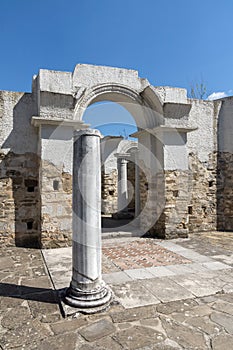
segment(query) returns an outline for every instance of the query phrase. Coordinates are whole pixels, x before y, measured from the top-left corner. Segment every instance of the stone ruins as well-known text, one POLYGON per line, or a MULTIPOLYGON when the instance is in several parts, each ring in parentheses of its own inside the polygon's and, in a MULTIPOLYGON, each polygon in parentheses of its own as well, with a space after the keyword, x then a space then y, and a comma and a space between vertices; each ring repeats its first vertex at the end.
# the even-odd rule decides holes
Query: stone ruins
MULTIPOLYGON (((101 137, 102 173, 102 214, 120 215, 131 213, 133 224, 139 228, 142 234, 168 239, 179 237, 187 237, 189 233, 217 230, 233 230, 233 96, 214 101, 206 101, 187 98, 187 90, 179 88, 151 86, 147 79, 138 77, 138 71, 116 68, 78 64, 72 72, 61 72, 42 69, 33 79, 31 93, 0 91, 0 237, 2 245, 32 246, 50 248, 70 245, 72 241, 72 208, 73 138, 77 130, 87 129, 83 116, 88 106, 96 102, 109 101, 118 103, 129 111, 133 117, 137 126, 137 132, 133 134, 137 142, 123 140, 119 137, 101 137)), ((92 172, 92 164, 89 163, 88 177, 92 172)), ((79 183, 79 179, 76 175, 75 184, 79 183)), ((90 192, 90 200, 94 194, 90 192)))

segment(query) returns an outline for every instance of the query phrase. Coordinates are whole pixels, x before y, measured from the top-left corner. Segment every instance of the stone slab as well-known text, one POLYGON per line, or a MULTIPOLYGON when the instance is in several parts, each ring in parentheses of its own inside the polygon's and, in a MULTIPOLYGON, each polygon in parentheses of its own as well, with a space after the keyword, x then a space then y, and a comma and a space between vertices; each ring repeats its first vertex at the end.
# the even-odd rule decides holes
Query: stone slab
POLYGON ((122 350, 122 346, 115 341, 111 336, 108 336, 101 339, 91 343, 86 343, 82 345, 81 344, 74 350, 105 350, 109 349, 114 350, 122 350))
POLYGON ((179 275, 184 274, 193 273, 193 272, 190 265, 192 264, 178 264, 176 265, 167 266, 167 270, 168 269, 173 272, 174 272, 175 275, 179 275))
POLYGON ((211 307, 214 309, 218 311, 223 312, 229 314, 233 316, 233 305, 231 303, 224 301, 220 300, 216 302, 215 302, 213 306, 211 307))
POLYGON ((104 281, 108 284, 113 284, 111 285, 126 283, 124 282, 132 281, 132 278, 127 274, 123 271, 118 271, 120 272, 117 272, 105 274, 102 275, 104 281))
POLYGON ((7 271, 11 271, 11 270, 14 266, 14 262, 12 258, 10 257, 0 257, 0 262, 1 270, 7 271))
POLYGON ((122 285, 116 286, 112 286, 112 289, 115 295, 117 301, 119 301, 127 310, 127 308, 131 308, 150 305, 157 304, 160 302, 151 292, 140 283, 134 282, 129 282, 122 285))
POLYGON ((164 241, 166 242, 158 242, 157 244, 173 252, 179 253, 183 251, 186 252, 184 251, 189 251, 189 249, 183 247, 175 243, 168 241, 164 241))
POLYGON ((82 327, 79 331, 80 334, 88 341, 92 342, 107 336, 113 333, 116 329, 115 325, 110 321, 106 319, 101 319, 103 320, 100 320, 87 326, 82 327))
POLYGON ((125 330, 120 331, 114 336, 117 341, 121 344, 124 344, 124 348, 127 349, 155 349, 159 347, 155 347, 154 348, 155 344, 160 343, 165 340, 165 337, 163 333, 149 327, 138 326, 134 326, 130 328, 125 330))
POLYGON ((200 297, 211 295, 221 291, 221 287, 217 286, 214 285, 210 283, 209 279, 201 279, 195 274, 196 275, 193 274, 188 276, 189 275, 182 276, 182 275, 174 277, 170 277, 176 284, 181 286, 191 293, 192 293, 193 296, 200 297))
POLYGON ((210 262, 206 262, 201 264, 206 268, 210 270, 216 270, 231 269, 231 267, 223 263, 216 261, 212 261, 210 262))
POLYGON ((156 306, 154 306, 148 305, 150 306, 139 307, 131 309, 123 310, 125 311, 112 312, 110 315, 114 323, 122 323, 134 321, 143 320, 149 318, 155 317, 157 314, 156 310, 156 306))
POLYGON ((37 349, 44 350, 52 349, 61 350, 76 350, 76 344, 79 344, 81 339, 80 340, 81 337, 75 332, 70 332, 66 334, 61 334, 51 337, 49 337, 45 339, 40 343, 36 344, 35 347, 30 348, 30 350, 39 350, 37 349))
POLYGON ((224 281, 228 283, 233 283, 233 269, 228 269, 226 270, 221 270, 221 273, 219 274, 219 278, 224 281))
POLYGON ((129 270, 125 270, 125 273, 130 277, 135 280, 136 279, 140 280, 141 279, 150 279, 154 277, 155 276, 146 269, 131 269, 129 270))
POLYGON ((209 262, 213 261, 210 257, 202 255, 191 250, 185 249, 187 250, 179 251, 179 253, 180 255, 186 258, 195 262, 203 263, 204 262, 209 262))
POLYGON ((233 349, 233 336, 228 334, 221 334, 219 335, 213 339, 212 344, 212 349, 215 350, 232 349, 233 349))
POLYGON ((195 263, 191 263, 187 265, 186 265, 190 271, 190 273, 194 273, 198 274, 203 273, 208 273, 208 269, 207 268, 202 265, 204 264, 197 262, 198 263, 193 262, 195 263))
POLYGON ((176 342, 181 346, 182 346, 182 349, 206 349, 206 342, 204 334, 193 328, 185 326, 182 324, 177 322, 170 318, 166 317, 161 317, 163 328, 164 328, 166 332, 168 337, 176 342))
POLYGON ((211 257, 214 258, 212 259, 219 260, 225 264, 231 265, 233 268, 233 254, 229 255, 223 254, 219 254, 221 255, 215 255, 211 257))
POLYGON ((72 275, 72 271, 70 268, 69 270, 59 271, 55 271, 55 270, 50 272, 51 277, 54 285, 56 289, 60 289, 64 288, 69 287, 71 280, 72 275))
POLYGON ((222 289, 224 293, 233 293, 233 283, 229 283, 229 284, 224 285, 222 289))
POLYGON ((84 318, 80 317, 80 318, 69 319, 60 321, 61 322, 54 323, 50 326, 54 334, 56 335, 70 332, 75 331, 81 327, 86 326, 88 323, 86 318, 84 318))
POLYGON ((174 313, 183 313, 188 310, 189 310, 198 305, 197 301, 196 301, 193 299, 185 299, 187 300, 182 300, 169 302, 165 304, 163 303, 160 304, 156 306, 157 313, 158 312, 167 315, 174 313))
POLYGON ((49 270, 54 270, 52 269, 59 270, 63 270, 67 269, 67 265, 70 264, 71 267, 72 261, 72 247, 65 247, 65 248, 45 249, 42 250, 42 253, 45 260, 47 266, 49 270))
POLYGON ((232 335, 233 335, 233 316, 231 315, 220 312, 214 312, 210 315, 210 319, 217 324, 225 328, 228 333, 232 335))
POLYGON ((171 276, 175 275, 175 273, 169 269, 168 268, 164 266, 156 266, 158 267, 153 267, 147 268, 147 272, 148 271, 155 277, 160 277, 171 276))
POLYGON ((165 278, 160 278, 149 280, 145 280, 143 285, 146 288, 158 299, 163 302, 167 302, 176 300, 180 300, 187 299, 195 297, 194 296, 191 292, 182 286, 178 285, 175 281, 169 279, 169 278, 163 277, 165 278))

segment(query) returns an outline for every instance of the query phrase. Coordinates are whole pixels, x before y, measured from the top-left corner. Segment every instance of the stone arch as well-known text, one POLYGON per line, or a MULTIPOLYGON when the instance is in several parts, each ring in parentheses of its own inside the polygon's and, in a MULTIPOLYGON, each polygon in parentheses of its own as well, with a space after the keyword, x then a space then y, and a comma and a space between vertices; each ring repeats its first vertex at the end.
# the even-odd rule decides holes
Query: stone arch
POLYGON ((129 140, 122 140, 119 144, 117 149, 117 153, 122 153, 120 154, 126 153, 130 153, 134 148, 135 150, 139 147, 138 146, 137 142, 129 140), (124 142, 125 141, 127 142, 124 142))
MULTIPOLYGON (((140 135, 138 140, 147 155, 142 154, 143 162, 146 160, 146 166, 150 163, 149 167, 155 169, 156 165, 155 163, 158 150, 151 144, 154 143, 150 130, 164 124, 163 119, 163 103, 154 88, 146 79, 142 79, 138 77, 138 73, 134 71, 118 69, 114 69, 110 67, 78 66, 75 70, 73 76, 73 88, 75 87, 74 119, 80 122, 83 121, 83 116, 87 108, 94 103, 104 101, 109 101, 117 103, 123 107, 131 114, 134 119, 139 132, 145 130, 146 135, 140 135)), ((142 191, 138 180, 137 192, 142 191)), ((145 167, 142 163, 141 168, 144 169, 145 167)), ((124 153, 129 151, 125 149, 124 153)))
MULTIPOLYGON (((76 91, 75 95, 76 99, 74 109, 74 119, 82 122, 84 113, 89 106, 97 102, 106 101, 114 102, 119 104, 127 110, 131 114, 135 121, 138 131, 146 130, 155 128, 163 124, 163 103, 155 90, 146 79, 140 79, 135 71, 124 70, 123 75, 121 69, 117 69, 113 70, 109 67, 78 67, 73 76, 73 86, 75 86, 75 81, 77 81, 76 91), (80 68, 82 72, 78 74, 80 68)), ((152 168, 156 168, 156 154, 158 150, 152 146, 152 136, 146 135, 146 141, 143 137, 139 136, 139 141, 144 147, 144 151, 148 150, 146 157, 148 163, 153 163, 152 168)), ((137 191, 140 198, 140 187, 138 179, 137 191)), ((141 158, 146 158, 143 154, 141 158)), ((143 164, 140 168, 144 168, 143 164)))
POLYGON ((108 83, 90 87, 87 89, 83 89, 82 93, 76 100, 74 111, 74 119, 80 121, 82 120, 84 113, 89 106, 94 103, 104 101, 109 101, 117 103, 126 108, 135 120, 138 130, 155 127, 161 124, 163 118, 162 111, 163 109, 161 100, 151 86, 147 87, 141 92, 139 92, 130 87, 115 83, 108 83))

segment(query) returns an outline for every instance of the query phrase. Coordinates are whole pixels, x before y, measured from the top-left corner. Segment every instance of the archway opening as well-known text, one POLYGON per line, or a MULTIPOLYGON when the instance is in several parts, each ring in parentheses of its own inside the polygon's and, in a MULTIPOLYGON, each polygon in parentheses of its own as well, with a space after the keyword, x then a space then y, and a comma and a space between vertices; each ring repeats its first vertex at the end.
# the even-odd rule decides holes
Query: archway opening
POLYGON ((102 203, 101 207, 102 215, 102 228, 105 233, 119 229, 128 231, 130 228, 129 224, 135 217, 135 198, 139 198, 135 194, 135 189, 140 188, 135 183, 136 179, 135 174, 135 152, 138 146, 137 139, 129 136, 138 130, 135 120, 127 109, 118 103, 105 100, 104 101, 96 102, 90 105, 86 110, 83 116, 83 121, 92 127, 99 130, 103 136, 101 140, 102 184, 102 203), (120 174, 119 164, 125 162, 124 171, 120 174))
POLYGON ((118 103, 106 100, 99 102, 94 102, 93 104, 89 105, 84 114, 83 117, 84 122, 88 124, 93 128, 97 129, 101 132, 103 136, 121 136, 125 139, 132 139, 129 135, 137 131, 137 125, 134 118, 128 110, 124 107, 118 103))

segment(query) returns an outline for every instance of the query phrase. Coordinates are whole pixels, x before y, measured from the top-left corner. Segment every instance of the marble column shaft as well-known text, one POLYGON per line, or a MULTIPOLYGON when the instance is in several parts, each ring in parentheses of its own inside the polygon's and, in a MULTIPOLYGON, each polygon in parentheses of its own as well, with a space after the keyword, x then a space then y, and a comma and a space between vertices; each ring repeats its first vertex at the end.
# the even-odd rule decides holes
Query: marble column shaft
POLYGON ((128 197, 127 178, 127 165, 128 161, 125 159, 120 157, 119 156, 117 160, 118 176, 118 212, 127 211, 128 201, 128 197))
POLYGON ((102 279, 101 272, 101 172, 100 149, 100 134, 98 130, 86 129, 87 130, 76 131, 74 135, 73 179, 73 234, 72 257, 73 267, 71 284, 67 292, 66 300, 68 304, 81 309, 87 313, 93 312, 108 303, 112 295, 102 279))

